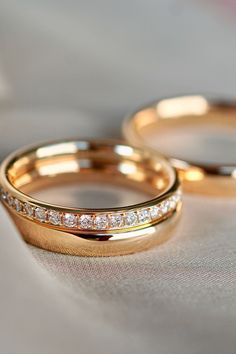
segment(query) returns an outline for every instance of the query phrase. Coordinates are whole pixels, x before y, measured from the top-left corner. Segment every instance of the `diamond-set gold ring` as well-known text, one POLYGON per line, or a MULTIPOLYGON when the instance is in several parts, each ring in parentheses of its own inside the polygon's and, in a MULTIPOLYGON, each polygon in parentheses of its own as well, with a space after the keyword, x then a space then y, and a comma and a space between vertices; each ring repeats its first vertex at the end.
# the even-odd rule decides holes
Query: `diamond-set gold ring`
POLYGON ((181 195, 179 181, 175 170, 162 156, 130 146, 123 142, 111 140, 66 140, 43 144, 16 151, 3 161, 0 172, 1 200, 14 220, 23 237, 27 242, 48 250, 71 254, 93 256, 105 256, 131 253, 148 248, 152 245, 162 242, 168 235, 166 228, 170 229, 181 208, 181 195), (151 198, 141 203, 121 207, 94 209, 69 207, 53 204, 34 198, 31 193, 54 185, 74 182, 82 183, 86 181, 97 181, 116 185, 123 184, 147 192, 151 198))

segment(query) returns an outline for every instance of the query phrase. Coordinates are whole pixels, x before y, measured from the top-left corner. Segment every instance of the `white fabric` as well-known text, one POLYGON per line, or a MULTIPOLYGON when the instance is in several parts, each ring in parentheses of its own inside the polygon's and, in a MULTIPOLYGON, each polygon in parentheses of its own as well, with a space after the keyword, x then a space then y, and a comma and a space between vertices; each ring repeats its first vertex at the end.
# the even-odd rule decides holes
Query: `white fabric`
POLYGON ((235 234, 236 222, 234 217, 236 202, 226 200, 186 197, 183 216, 173 238, 165 244, 147 252, 123 257, 90 259, 55 254, 29 247, 36 260, 32 256, 1 210, 1 216, 4 220, 0 227, 1 239, 0 257, 1 261, 1 345, 5 353, 109 353, 213 353, 235 353, 236 295, 236 259, 235 255, 236 243, 235 234))
MULTIPOLYGON (((235 199, 211 198, 187 195, 184 199, 183 216, 171 240, 159 247, 144 253, 123 257, 92 259, 55 254, 27 246, 21 239, 2 207, 0 207, 0 352, 6 354, 105 354, 144 354, 234 354, 236 346, 236 237, 235 199)), ((123 115, 138 105, 156 97, 189 92, 212 92, 234 97, 236 90, 235 71, 235 20, 233 11, 210 3, 174 0, 158 1, 70 1, 0 0, 0 95, 1 99, 0 124, 0 156, 2 157, 16 147, 43 139, 70 136, 120 136, 120 127, 123 115)))

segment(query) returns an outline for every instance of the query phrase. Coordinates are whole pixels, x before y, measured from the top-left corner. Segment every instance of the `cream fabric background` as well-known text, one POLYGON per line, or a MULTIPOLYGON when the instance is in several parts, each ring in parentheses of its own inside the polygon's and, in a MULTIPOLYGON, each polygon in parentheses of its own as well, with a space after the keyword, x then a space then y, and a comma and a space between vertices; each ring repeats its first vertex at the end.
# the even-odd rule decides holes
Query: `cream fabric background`
MULTIPOLYGON (((235 16, 232 9, 210 3, 175 0, 161 1, 74 1, 29 1, 0 0, 0 95, 1 99, 0 132, 0 156, 2 157, 15 147, 38 140, 75 135, 82 136, 119 136, 122 117, 130 109, 154 97, 186 92, 212 92, 227 96, 235 96, 236 89, 235 70, 235 16)), ((101 259, 91 259, 54 254, 25 245, 2 208, 0 208, 0 352, 6 354, 62 354, 79 353, 98 354, 103 353, 152 354, 234 354, 236 346, 236 238, 235 199, 211 198, 186 195, 182 219, 171 240, 160 247, 147 252, 129 256, 101 259)))

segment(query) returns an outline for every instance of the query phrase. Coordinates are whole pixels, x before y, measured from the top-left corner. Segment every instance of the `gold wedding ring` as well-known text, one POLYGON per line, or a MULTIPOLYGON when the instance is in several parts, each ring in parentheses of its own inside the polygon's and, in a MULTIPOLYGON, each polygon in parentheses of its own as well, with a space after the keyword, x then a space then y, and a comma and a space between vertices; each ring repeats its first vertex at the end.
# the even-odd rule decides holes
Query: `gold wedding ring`
POLYGON ((32 244, 45 249, 62 253, 87 256, 106 256, 126 254, 146 249, 167 239, 181 208, 181 197, 179 181, 175 170, 166 159, 159 155, 137 148, 132 147, 123 142, 107 140, 66 140, 43 144, 20 150, 13 153, 3 161, 0 172, 1 199, 10 214, 25 240, 32 244), (112 208, 93 209, 83 208, 76 208, 48 203, 37 199, 32 196, 33 192, 58 184, 73 183, 81 183, 85 181, 97 181, 105 183, 123 184, 133 188, 147 192, 150 196, 149 200, 137 204, 112 208))
MULTIPOLYGON (((124 121, 123 128, 123 133, 128 142, 137 146, 156 152, 156 148, 150 144, 150 134, 158 141, 161 136, 165 136, 168 141, 168 132, 187 127, 195 130, 198 126, 202 127, 210 126, 215 128, 227 128, 233 132, 236 127, 236 105, 229 102, 212 101, 202 96, 184 96, 168 99, 164 99, 144 107, 132 114, 124 121)), ((178 170, 180 178, 183 182, 183 187, 184 191, 212 195, 222 195, 227 196, 236 195, 236 158, 234 163, 202 163, 198 161, 187 160, 174 155, 175 146, 173 146, 173 154, 167 157, 172 165, 178 170)), ((188 148, 186 143, 186 152, 188 148)), ((161 153, 166 154, 162 150, 161 153)), ((170 138, 170 145, 172 143, 170 138)))

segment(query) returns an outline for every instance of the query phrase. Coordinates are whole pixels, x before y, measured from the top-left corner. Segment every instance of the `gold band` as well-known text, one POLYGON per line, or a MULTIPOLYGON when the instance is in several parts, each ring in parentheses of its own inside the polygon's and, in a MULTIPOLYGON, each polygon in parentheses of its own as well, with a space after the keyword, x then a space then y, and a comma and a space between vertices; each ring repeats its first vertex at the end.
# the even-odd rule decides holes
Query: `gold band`
MULTIPOLYGON (((95 256, 113 255, 130 253, 144 249, 161 241, 157 231, 171 225, 181 207, 181 199, 178 179, 175 171, 163 157, 152 154, 116 141, 102 141, 75 140, 69 141, 57 142, 36 146, 15 152, 3 161, 0 172, 1 199, 7 208, 26 241, 43 248, 61 253, 95 256), (112 182, 116 184, 122 183, 150 193, 151 199, 142 203, 123 207, 96 209, 74 208, 51 204, 31 197, 31 192, 59 183, 80 182, 89 180, 112 182)), ((166 231, 164 238, 168 237, 166 231)))
MULTIPOLYGON (((214 126, 235 128, 236 124, 235 116, 236 112, 236 105, 231 103, 219 102, 214 102, 202 96, 185 96, 175 98, 165 99, 141 108, 131 115, 124 121, 123 128, 123 133, 128 142, 137 146, 151 150, 155 153, 157 151, 150 146, 145 136, 155 131, 155 140, 162 134, 168 134, 168 129, 178 129, 185 126, 192 127, 193 131, 197 126, 214 124, 214 126)), ((233 164, 200 163, 197 161, 193 161, 182 159, 177 156, 172 155, 167 157, 172 165, 178 170, 180 178, 183 182, 183 187, 186 192, 202 193, 210 195, 220 195, 224 194, 229 196, 236 195, 236 162, 233 164)))

